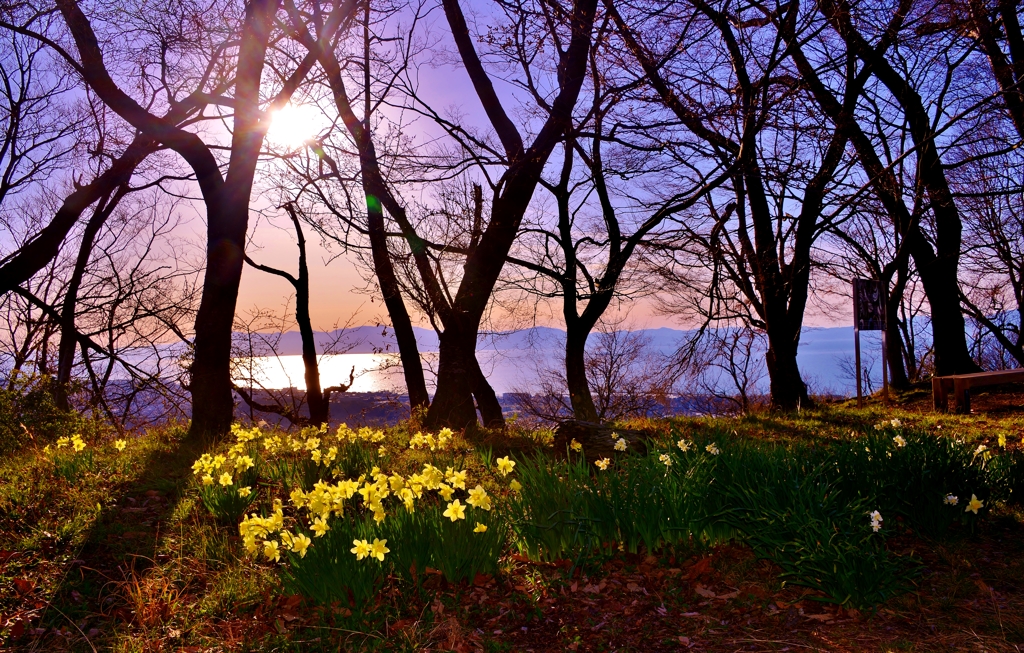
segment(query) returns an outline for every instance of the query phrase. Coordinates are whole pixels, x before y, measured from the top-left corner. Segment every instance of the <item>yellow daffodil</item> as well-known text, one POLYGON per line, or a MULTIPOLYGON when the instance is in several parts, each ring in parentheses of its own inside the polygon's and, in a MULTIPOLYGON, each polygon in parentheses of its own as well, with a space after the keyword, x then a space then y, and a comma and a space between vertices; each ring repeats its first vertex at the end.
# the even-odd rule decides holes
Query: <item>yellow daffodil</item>
POLYGON ((516 464, 515 462, 511 460, 507 456, 502 458, 498 458, 496 462, 499 473, 505 476, 512 472, 516 464))
POLYGON ((236 460, 235 465, 236 472, 240 473, 245 471, 255 466, 255 465, 251 457, 247 455, 242 455, 236 460))
POLYGON ((579 452, 583 450, 583 445, 573 438, 570 444, 570 448, 574 451, 579 452))
POLYGON ((350 552, 355 554, 358 560, 362 560, 371 554, 371 545, 365 540, 361 540, 357 539, 352 541, 354 545, 350 552))
POLYGON ((473 531, 475 533, 482 533, 487 531, 487 526, 481 523, 477 522, 475 527, 473 531))
POLYGON ((314 532, 314 537, 322 537, 330 528, 326 520, 321 517, 316 517, 311 527, 314 532))
POLYGON ((376 558, 380 561, 383 562, 386 553, 391 551, 386 547, 387 539, 381 540, 376 538, 370 547, 370 557, 376 558))
POLYGON ((311 543, 311 539, 304 534, 298 534, 293 536, 291 544, 292 551, 300 554, 300 557, 304 557, 308 548, 311 543))
POLYGON ((214 482, 213 476, 209 474, 205 474, 201 480, 204 486, 211 486, 214 482))
POLYGON ((984 506, 984 502, 978 499, 975 494, 971 494, 971 499, 966 508, 964 512, 971 512, 978 515, 978 510, 984 506))
POLYGON ((617 451, 626 451, 628 447, 627 443, 625 439, 620 437, 614 444, 614 449, 617 451))
POLYGON ((1004 434, 1000 434, 998 437, 998 446, 1004 449, 1007 445, 1007 436, 1004 434))
POLYGON ((268 560, 279 561, 280 559, 280 554, 278 542, 274 540, 265 540, 264 545, 263 554, 268 560))
POLYGON ((71 439, 67 437, 59 437, 56 441, 56 446, 58 449, 69 445, 71 439))
POLYGON ((466 482, 468 479, 468 472, 465 470, 459 471, 455 471, 450 467, 446 472, 446 480, 454 489, 466 489, 466 482))
POLYGON ((251 492, 251 488, 252 487, 248 486, 238 488, 238 493, 240 497, 246 497, 250 496, 251 492))
POLYGON ((231 474, 226 472, 220 475, 218 480, 219 484, 223 486, 227 486, 232 485, 233 482, 231 474))
POLYGON ((599 460, 595 461, 595 465, 602 471, 607 469, 610 463, 610 458, 604 458, 599 460))
POLYGON ((79 435, 72 436, 71 443, 73 448, 76 452, 80 452, 86 448, 86 444, 79 435))
POLYGON ((123 439, 115 440, 114 445, 115 449, 120 452, 124 450, 127 445, 127 441, 123 439))
POLYGON ((465 506, 462 505, 458 499, 453 502, 449 503, 446 510, 444 511, 443 516, 448 518, 453 522, 465 518, 465 506))
POLYGON ((522 489, 522 485, 516 480, 514 479, 510 482, 509 487, 512 492, 517 493, 522 489))
POLYGON ((452 496, 454 492, 454 489, 446 484, 442 484, 437 489, 438 493, 442 496, 445 501, 450 501, 452 496))
POLYGON ((488 511, 491 509, 491 501, 486 491, 481 485, 477 485, 476 488, 469 491, 469 496, 466 503, 473 506, 476 508, 488 511))

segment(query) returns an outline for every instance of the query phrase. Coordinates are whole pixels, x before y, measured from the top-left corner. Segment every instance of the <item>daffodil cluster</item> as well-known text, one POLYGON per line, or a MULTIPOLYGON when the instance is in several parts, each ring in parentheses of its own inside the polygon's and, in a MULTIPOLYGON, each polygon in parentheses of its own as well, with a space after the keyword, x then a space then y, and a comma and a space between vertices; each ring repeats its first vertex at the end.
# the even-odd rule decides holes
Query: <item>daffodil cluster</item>
MULTIPOLYGON (((57 439, 55 445, 57 450, 67 447, 71 448, 76 452, 82 452, 87 446, 85 442, 79 434, 75 434, 69 438, 67 437, 61 437, 57 439)), ((49 447, 47 446, 43 450, 49 453, 49 447)))
POLYGON ((239 525, 239 532, 243 540, 243 544, 250 555, 256 555, 260 553, 268 560, 278 562, 283 551, 291 551, 304 557, 311 543, 311 539, 303 533, 293 533, 285 529, 283 507, 279 500, 275 500, 273 513, 267 517, 260 517, 254 513, 244 518, 239 525))
POLYGON ((203 486, 209 486, 215 483, 225 487, 233 485, 236 476, 255 466, 252 457, 245 453, 245 443, 238 443, 229 449, 227 455, 219 454, 212 456, 208 453, 204 453, 200 458, 195 461, 192 467, 193 474, 200 477, 203 486))
POLYGON ((419 432, 412 436, 408 447, 413 450, 417 449, 428 448, 431 452, 445 450, 451 442, 455 432, 448 428, 443 428, 435 435, 429 433, 425 435, 419 432))

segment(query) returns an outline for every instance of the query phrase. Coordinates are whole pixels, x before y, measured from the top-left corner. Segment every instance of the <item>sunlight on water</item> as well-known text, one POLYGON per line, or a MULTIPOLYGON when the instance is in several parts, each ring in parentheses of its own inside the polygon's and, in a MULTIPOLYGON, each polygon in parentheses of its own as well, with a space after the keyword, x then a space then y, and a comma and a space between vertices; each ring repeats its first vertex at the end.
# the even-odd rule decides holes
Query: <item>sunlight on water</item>
MULTIPOLYGON (((350 371, 355 368, 355 380, 350 392, 369 392, 392 391, 404 395, 406 387, 398 354, 363 354, 321 355, 319 364, 322 387, 348 383, 350 371)), ((537 381, 536 370, 539 365, 558 359, 558 352, 538 349, 518 351, 478 351, 477 358, 483 371, 496 393, 501 394, 529 387, 537 381)), ((266 389, 305 388, 303 363, 300 355, 235 358, 234 380, 239 386, 247 387, 251 376, 255 386, 266 389)), ((422 352, 421 356, 428 392, 433 392, 436 386, 434 376, 438 356, 437 352, 422 352)))
MULTIPOLYGON (((326 387, 348 383, 350 372, 355 369, 355 379, 350 392, 372 392, 389 391, 404 392, 405 388, 399 357, 394 354, 368 354, 321 355, 319 363, 321 386, 326 387)), ((255 387, 262 387, 266 389, 305 388, 303 360, 298 354, 276 357, 271 356, 235 359, 234 379, 237 384, 247 387, 251 378, 255 387)))

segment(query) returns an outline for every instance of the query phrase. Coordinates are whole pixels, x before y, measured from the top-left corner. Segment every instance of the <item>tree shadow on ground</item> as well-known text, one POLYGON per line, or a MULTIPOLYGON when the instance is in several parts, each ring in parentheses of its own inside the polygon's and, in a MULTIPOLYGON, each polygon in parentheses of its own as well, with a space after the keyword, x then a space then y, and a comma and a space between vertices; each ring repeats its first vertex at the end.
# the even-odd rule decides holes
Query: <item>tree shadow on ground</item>
MULTIPOLYGON (((169 532, 166 527, 185 493, 193 462, 209 446, 185 438, 182 428, 165 428, 159 435, 159 444, 150 451, 130 480, 113 487, 108 498, 102 502, 101 513, 81 536, 82 545, 76 557, 54 555, 50 564, 62 564, 62 579, 49 598, 37 627, 15 644, 19 651, 97 651, 95 640, 108 637, 115 622, 133 623, 144 617, 126 598, 134 598, 143 603, 152 603, 145 611, 166 612, 178 590, 168 583, 147 602, 140 584, 149 570, 162 561, 159 551, 169 532)), ((43 543, 43 550, 60 549, 43 543)))

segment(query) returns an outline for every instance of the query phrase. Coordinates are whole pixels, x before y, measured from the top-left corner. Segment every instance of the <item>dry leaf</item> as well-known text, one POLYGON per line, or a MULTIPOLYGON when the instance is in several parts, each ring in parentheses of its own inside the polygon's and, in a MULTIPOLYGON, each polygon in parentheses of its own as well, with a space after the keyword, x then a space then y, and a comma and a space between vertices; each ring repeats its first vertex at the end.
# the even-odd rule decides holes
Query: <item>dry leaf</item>
POLYGON ((702 597, 712 599, 717 598, 717 595, 712 591, 706 588, 701 584, 697 584, 694 589, 695 593, 702 597))

